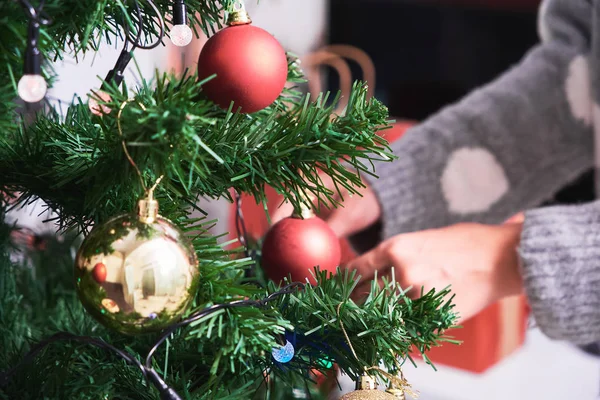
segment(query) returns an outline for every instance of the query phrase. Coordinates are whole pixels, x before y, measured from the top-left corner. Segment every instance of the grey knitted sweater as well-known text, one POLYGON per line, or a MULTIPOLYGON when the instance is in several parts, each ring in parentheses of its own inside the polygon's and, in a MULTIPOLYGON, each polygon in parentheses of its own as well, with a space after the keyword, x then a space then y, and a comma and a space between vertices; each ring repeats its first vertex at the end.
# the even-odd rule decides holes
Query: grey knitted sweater
POLYGON ((600 154, 600 142, 593 139, 600 135, 600 0, 546 0, 540 9, 539 28, 541 43, 530 51, 519 64, 490 84, 475 91, 459 103, 446 108, 410 131, 392 146, 398 160, 377 165, 378 179, 369 180, 382 206, 382 240, 401 233, 470 221, 497 224, 519 212, 527 210, 519 250, 526 293, 538 326, 550 337, 582 344, 600 341, 600 201, 582 205, 538 208, 542 203, 594 165, 594 153, 600 154))

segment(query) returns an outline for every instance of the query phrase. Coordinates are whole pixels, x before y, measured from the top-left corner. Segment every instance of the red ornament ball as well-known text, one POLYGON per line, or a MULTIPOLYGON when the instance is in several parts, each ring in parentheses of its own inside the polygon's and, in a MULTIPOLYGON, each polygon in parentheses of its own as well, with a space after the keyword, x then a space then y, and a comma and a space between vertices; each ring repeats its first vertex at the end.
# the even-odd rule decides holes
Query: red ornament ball
POLYGON ((235 112, 241 107, 241 113, 252 113, 263 109, 272 104, 281 93, 286 83, 288 70, 287 58, 285 51, 278 41, 268 32, 252 25, 247 24, 227 27, 212 36, 206 43, 201 52, 198 63, 198 75, 201 80, 216 74, 215 78, 203 85, 203 90, 209 98, 224 109, 228 109, 233 100, 235 112))
POLYGON ((312 284, 316 283, 311 273, 317 265, 321 271, 325 270, 335 272, 341 261, 341 246, 338 238, 325 221, 317 217, 303 219, 295 217, 289 217, 278 222, 269 230, 263 242, 261 263, 266 274, 270 279, 278 283, 290 275, 293 282, 303 282, 308 278, 312 284))
POLYGON ((107 274, 107 270, 105 264, 101 263, 97 263, 94 267, 92 271, 92 275, 95 281, 101 284, 105 282, 106 280, 107 274))

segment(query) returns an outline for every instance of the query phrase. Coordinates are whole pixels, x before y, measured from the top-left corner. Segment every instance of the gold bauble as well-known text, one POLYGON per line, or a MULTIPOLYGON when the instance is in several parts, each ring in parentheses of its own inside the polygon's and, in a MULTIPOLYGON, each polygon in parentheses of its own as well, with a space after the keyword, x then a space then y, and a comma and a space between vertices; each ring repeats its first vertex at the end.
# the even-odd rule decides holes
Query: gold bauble
POLYGON ((357 390, 346 394, 341 397, 340 400, 398 400, 398 398, 392 394, 383 391, 375 390, 357 390))
POLYGON ((356 390, 346 394, 341 397, 340 400, 397 400, 400 398, 395 395, 387 392, 380 391, 376 389, 376 382, 374 378, 365 372, 357 381, 356 390))
POLYGON ((88 312, 104 325, 125 334, 136 334, 162 330, 170 325, 185 312, 195 294, 198 275, 198 262, 193 248, 183 233, 170 221, 159 216, 156 200, 144 201, 139 204, 147 214, 128 214, 116 217, 93 228, 80 247, 75 261, 75 278, 79 298, 88 312))

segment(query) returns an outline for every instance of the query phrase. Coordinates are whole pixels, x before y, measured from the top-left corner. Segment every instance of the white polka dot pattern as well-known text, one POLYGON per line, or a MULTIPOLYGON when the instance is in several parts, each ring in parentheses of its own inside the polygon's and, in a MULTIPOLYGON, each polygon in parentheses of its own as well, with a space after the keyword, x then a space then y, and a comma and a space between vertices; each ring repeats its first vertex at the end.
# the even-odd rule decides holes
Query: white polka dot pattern
POLYGON ((509 183, 504 170, 492 153, 482 148, 460 148, 451 154, 441 177, 441 185, 443 194, 448 205, 449 211, 458 214, 467 214, 487 211, 497 201, 509 191, 509 183))
POLYGON ((592 108, 591 85, 588 59, 580 54, 572 60, 569 66, 568 73, 565 83, 565 91, 568 103, 573 116, 587 125, 591 127, 592 119, 592 108))

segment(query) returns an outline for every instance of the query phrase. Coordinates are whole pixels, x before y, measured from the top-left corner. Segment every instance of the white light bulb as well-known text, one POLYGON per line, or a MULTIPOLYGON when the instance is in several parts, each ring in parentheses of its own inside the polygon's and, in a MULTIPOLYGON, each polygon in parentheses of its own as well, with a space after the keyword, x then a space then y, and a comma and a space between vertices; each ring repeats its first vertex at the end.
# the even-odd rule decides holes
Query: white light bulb
POLYGON ((100 101, 105 102, 111 102, 111 96, 103 91, 98 91, 92 93, 89 98, 88 104, 89 110, 90 108, 91 113, 97 116, 101 116, 104 114, 108 114, 111 112, 111 108, 105 104, 100 104, 99 100, 100 101))
POLYGON ((191 29, 188 25, 184 24, 180 24, 178 25, 174 25, 170 31, 170 35, 172 43, 177 46, 181 47, 186 46, 190 43, 192 39, 193 33, 191 29))
POLYGON ((31 103, 35 103, 41 101, 45 97, 47 90, 47 84, 44 78, 40 75, 31 74, 27 74, 22 76, 18 83, 18 93, 21 98, 26 102, 31 103))

